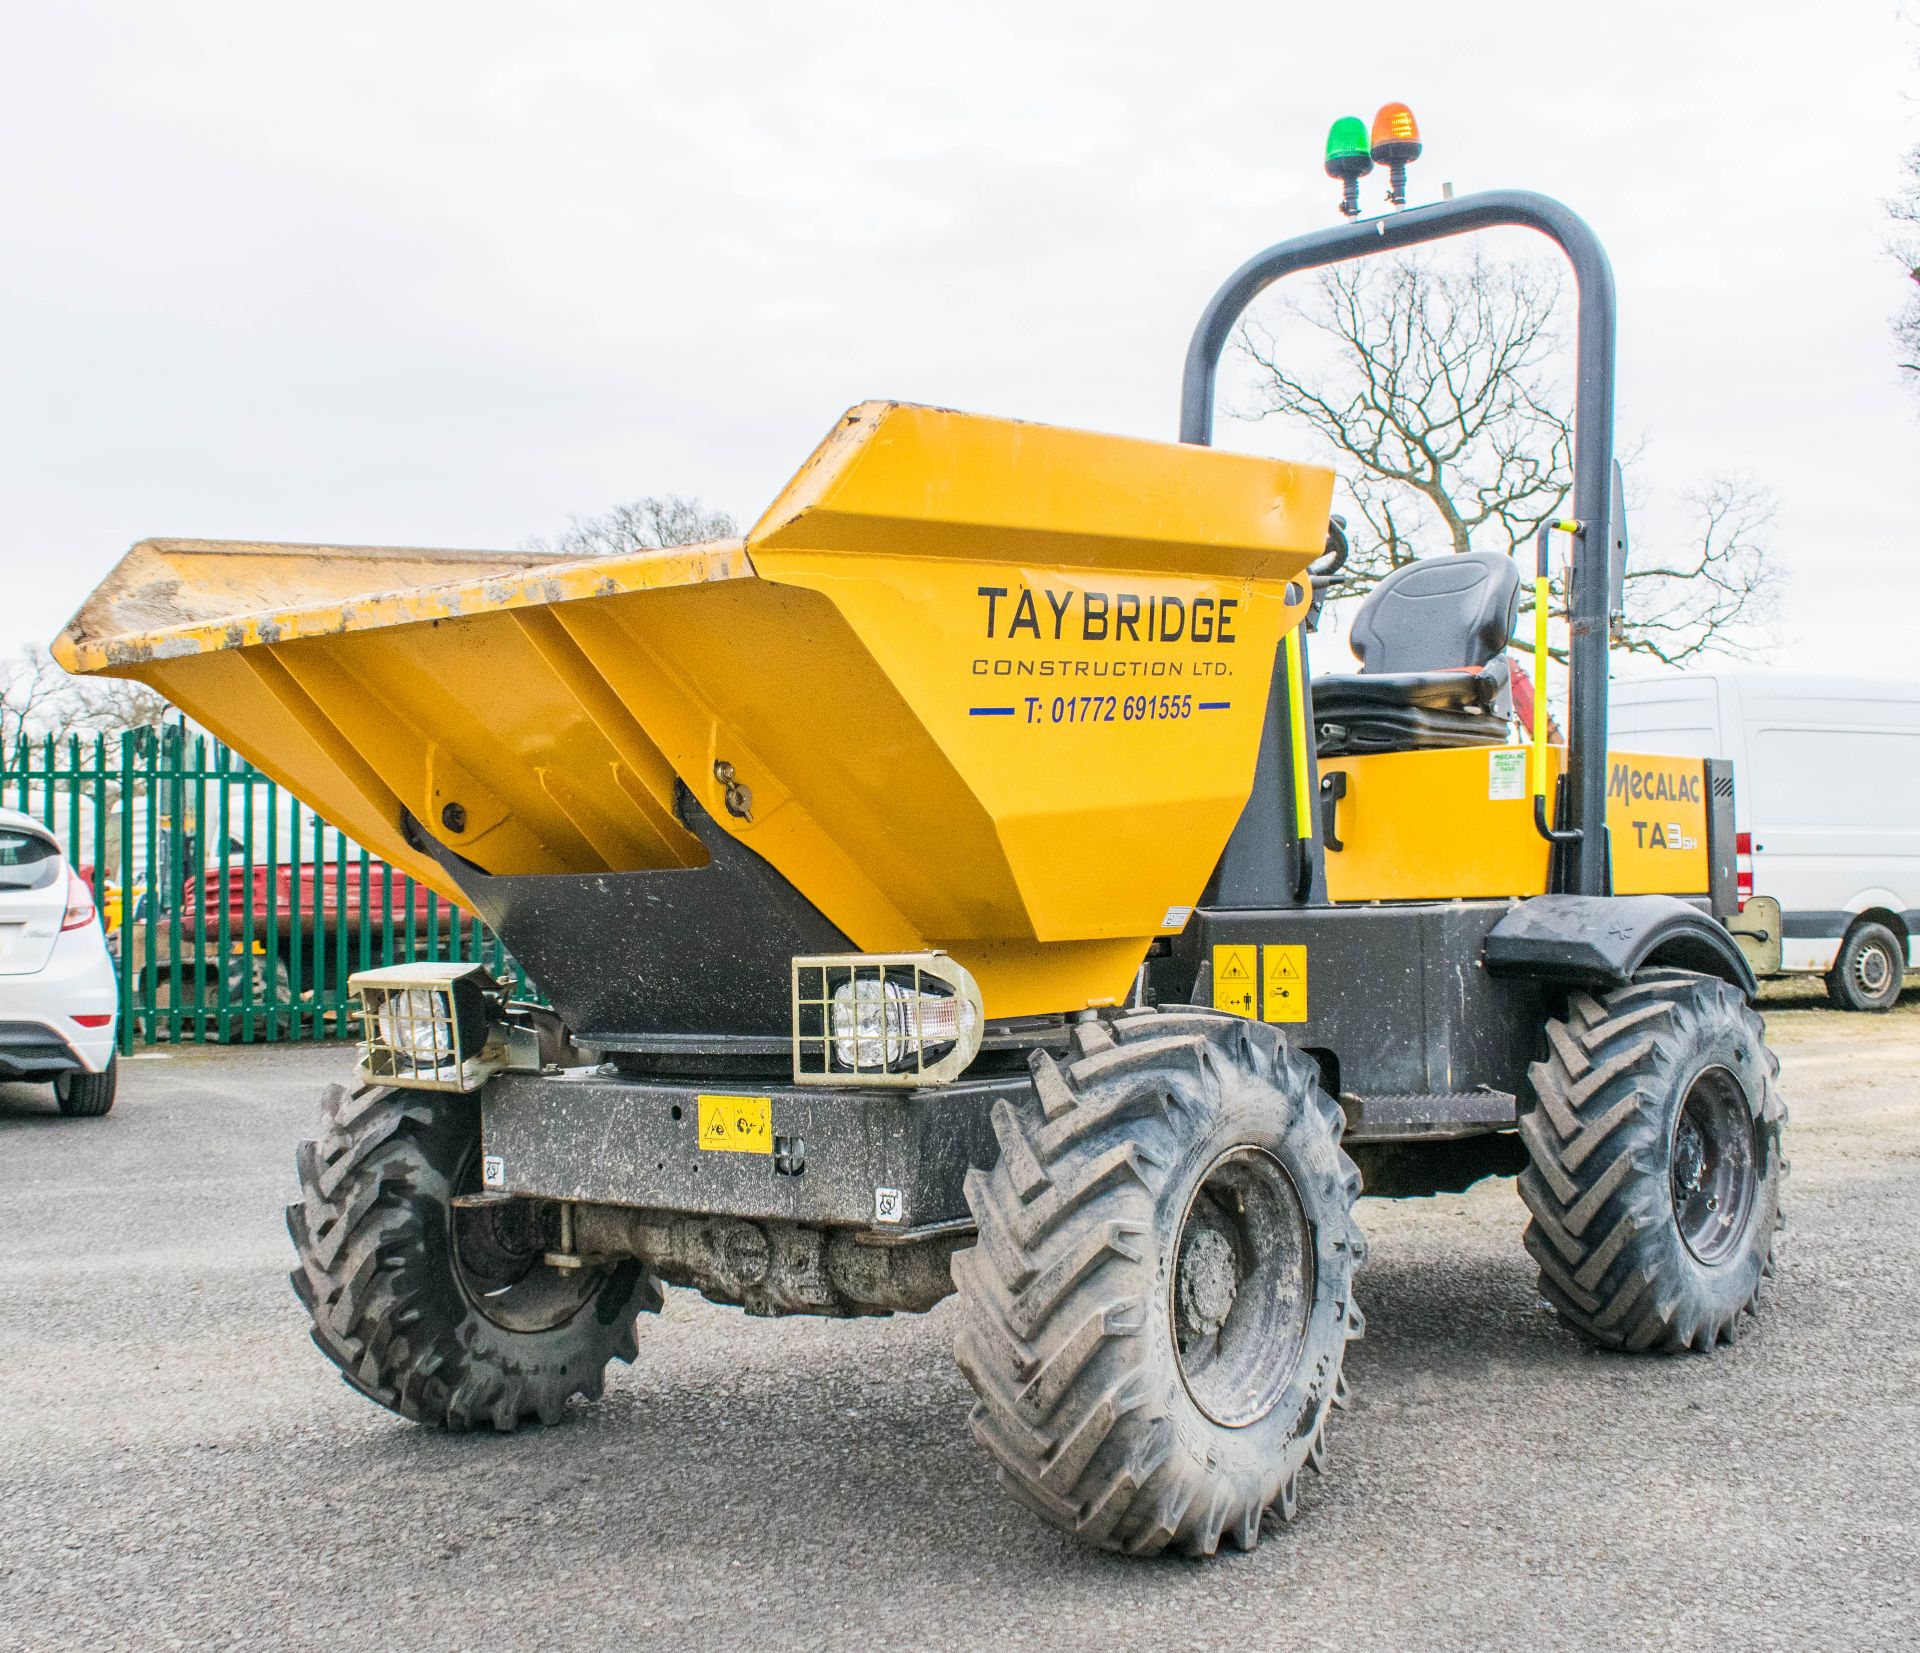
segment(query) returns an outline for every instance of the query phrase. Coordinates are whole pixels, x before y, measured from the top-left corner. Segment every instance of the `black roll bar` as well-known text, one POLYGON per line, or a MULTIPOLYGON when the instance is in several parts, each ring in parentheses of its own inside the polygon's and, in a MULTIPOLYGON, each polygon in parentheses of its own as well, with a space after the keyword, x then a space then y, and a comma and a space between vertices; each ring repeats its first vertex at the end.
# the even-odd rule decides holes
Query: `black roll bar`
POLYGON ((1557 243, 1573 269, 1578 293, 1577 352, 1573 499, 1570 514, 1587 526, 1575 555, 1568 606, 1570 627, 1569 832, 1580 835, 1569 847, 1572 894, 1608 894, 1609 856, 1605 829, 1609 629, 1611 601, 1608 554, 1617 526, 1611 521, 1616 307, 1612 270, 1601 243, 1581 218, 1552 198, 1524 191, 1489 191, 1336 226, 1283 241, 1248 260, 1219 289, 1202 314, 1188 350, 1182 387, 1180 441, 1210 446, 1220 356, 1244 310, 1266 287, 1288 275, 1494 227, 1531 228, 1557 243))

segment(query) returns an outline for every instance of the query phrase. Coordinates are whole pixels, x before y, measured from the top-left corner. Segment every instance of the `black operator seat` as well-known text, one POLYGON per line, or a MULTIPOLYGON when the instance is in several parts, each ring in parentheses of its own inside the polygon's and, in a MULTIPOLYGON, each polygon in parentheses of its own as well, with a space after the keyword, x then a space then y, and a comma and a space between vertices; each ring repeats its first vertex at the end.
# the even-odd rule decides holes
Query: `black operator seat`
POLYGON ((1520 581, 1514 559, 1499 553, 1464 553, 1423 558, 1396 569, 1379 582, 1364 601, 1351 629, 1350 644, 1363 665, 1360 674, 1316 677, 1311 685, 1320 756, 1498 744, 1507 738, 1509 672, 1505 653, 1517 616, 1520 581))

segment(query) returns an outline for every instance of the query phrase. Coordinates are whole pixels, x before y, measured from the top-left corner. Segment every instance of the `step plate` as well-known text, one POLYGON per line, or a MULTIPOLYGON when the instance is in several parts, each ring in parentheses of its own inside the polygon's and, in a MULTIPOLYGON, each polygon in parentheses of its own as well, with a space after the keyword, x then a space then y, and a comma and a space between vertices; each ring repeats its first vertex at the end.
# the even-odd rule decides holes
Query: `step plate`
POLYGON ((1511 1093, 1489 1090, 1462 1093, 1358 1095, 1344 1092, 1339 1100, 1348 1121, 1344 1139, 1351 1142, 1438 1139, 1475 1135, 1515 1127, 1517 1120, 1517 1098, 1511 1093))

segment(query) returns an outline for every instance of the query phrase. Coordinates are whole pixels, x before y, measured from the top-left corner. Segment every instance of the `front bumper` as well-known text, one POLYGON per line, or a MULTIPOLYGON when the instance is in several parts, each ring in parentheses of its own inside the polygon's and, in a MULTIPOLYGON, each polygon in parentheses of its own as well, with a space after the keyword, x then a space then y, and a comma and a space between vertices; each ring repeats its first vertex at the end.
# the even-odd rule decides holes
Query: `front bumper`
POLYGON ((1020 1099, 1032 1084, 1024 1073, 909 1092, 724 1083, 700 1084, 631 1079, 604 1070, 580 1069, 562 1075, 507 1072, 492 1079, 481 1094, 487 1186, 504 1192, 555 1199, 896 1232, 967 1220, 963 1181, 968 1168, 990 1166, 998 1153, 989 1116, 997 1098, 1020 1099), (765 1117, 766 1130, 746 1133, 747 1150, 701 1146, 702 1096, 708 1118, 765 1117))

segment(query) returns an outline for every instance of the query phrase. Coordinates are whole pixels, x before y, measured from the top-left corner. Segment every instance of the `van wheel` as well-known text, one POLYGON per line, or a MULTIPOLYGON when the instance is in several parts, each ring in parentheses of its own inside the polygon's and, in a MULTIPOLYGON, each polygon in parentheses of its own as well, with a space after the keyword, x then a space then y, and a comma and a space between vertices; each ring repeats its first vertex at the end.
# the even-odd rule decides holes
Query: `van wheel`
POLYGON ((969 1171, 965 1194, 978 1225, 978 1244, 952 1260, 962 1311, 955 1356, 978 1398, 971 1422, 1009 1494, 1054 1525, 1102 1548, 1147 1555, 1168 1548, 1210 1556, 1222 1541, 1250 1550, 1266 1521, 1293 1517, 1302 1468, 1321 1469, 1331 1408, 1343 1402, 1343 1355, 1363 1324, 1350 1285, 1365 1246, 1351 1212, 1361 1177, 1339 1145, 1341 1114, 1319 1085, 1317 1068, 1269 1026, 1185 1010, 1078 1025, 1068 1059, 1033 1057, 1034 1088, 1019 1104, 1002 1098, 991 1111, 1001 1156, 991 1172, 969 1171))
POLYGON ((1839 1009, 1866 1012, 1885 1012, 1898 1001, 1906 968, 1906 945, 1890 928, 1873 921, 1855 925, 1848 934, 1825 981, 1830 1000, 1839 1009))
POLYGON ((63 1073, 54 1080, 55 1101, 61 1114, 70 1117, 102 1117, 111 1110, 117 1089, 117 1056, 110 1058, 105 1068, 97 1073, 63 1073))

